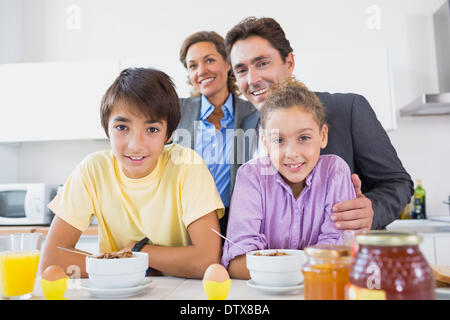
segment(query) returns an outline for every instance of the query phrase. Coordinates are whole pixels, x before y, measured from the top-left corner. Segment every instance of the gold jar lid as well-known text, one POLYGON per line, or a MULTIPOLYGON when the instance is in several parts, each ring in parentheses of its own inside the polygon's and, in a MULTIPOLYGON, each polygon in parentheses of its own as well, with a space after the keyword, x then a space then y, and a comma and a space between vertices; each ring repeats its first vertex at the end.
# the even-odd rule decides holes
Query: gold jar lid
POLYGON ((422 242, 422 238, 419 234, 412 232, 392 231, 376 230, 372 230, 370 231, 365 231, 361 234, 356 236, 355 240, 359 245, 386 246, 407 246, 418 245, 422 242))
POLYGON ((305 252, 308 256, 316 258, 335 258, 346 257, 350 256, 350 248, 346 246, 330 245, 314 245, 304 249, 305 252))

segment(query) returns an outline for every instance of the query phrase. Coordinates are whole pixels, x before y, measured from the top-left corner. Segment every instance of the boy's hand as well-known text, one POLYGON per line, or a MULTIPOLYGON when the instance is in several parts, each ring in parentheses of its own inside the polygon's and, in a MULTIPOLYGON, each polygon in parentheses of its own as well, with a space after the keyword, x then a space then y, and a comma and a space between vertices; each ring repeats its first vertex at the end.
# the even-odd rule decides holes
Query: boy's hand
POLYGON ((331 215, 331 219, 335 222, 336 229, 347 230, 363 230, 370 229, 372 224, 374 211, 373 213, 371 200, 364 195, 361 191, 361 182, 357 174, 352 174, 351 178, 354 186, 357 198, 341 202, 334 205, 332 209, 334 213, 331 215))
POLYGON ((118 253, 121 253, 127 251, 131 251, 134 246, 137 242, 135 241, 130 243, 125 247, 121 249, 123 250, 118 251, 118 253))

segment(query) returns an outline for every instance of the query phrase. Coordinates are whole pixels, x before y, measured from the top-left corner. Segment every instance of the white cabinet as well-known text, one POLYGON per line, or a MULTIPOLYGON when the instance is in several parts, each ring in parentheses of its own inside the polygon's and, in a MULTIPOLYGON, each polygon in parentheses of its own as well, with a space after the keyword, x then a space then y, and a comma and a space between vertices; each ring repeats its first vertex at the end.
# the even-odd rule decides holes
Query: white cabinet
POLYGON ((96 61, 84 61, 12 64, 0 65, 0 113, 3 121, 0 127, 0 142, 59 140, 84 139, 106 139, 105 134, 101 126, 99 114, 101 99, 107 89, 119 74, 119 60, 98 60, 96 61))
MULTIPOLYGON (((363 95, 369 102, 385 130, 391 130, 396 128, 395 106, 393 104, 393 89, 391 77, 392 72, 389 59, 389 54, 387 49, 375 49, 377 48, 354 50, 307 50, 304 48, 294 48, 295 58, 295 66, 294 73, 298 79, 302 81, 307 85, 309 89, 316 91, 326 91, 332 93, 340 92, 345 93, 349 92, 363 95)), ((302 43, 300 39, 297 43, 302 43)), ((296 42, 293 38, 292 43, 296 42)))
POLYGON ((420 249, 425 258, 429 264, 436 264, 436 256, 435 251, 434 238, 432 235, 428 235, 422 234, 423 238, 422 242, 419 246, 420 249))
POLYGON ((430 264, 446 265, 450 266, 450 232, 442 231, 442 229, 448 229, 450 225, 448 222, 429 220, 396 220, 386 227, 391 231, 395 231, 418 232, 422 237, 422 241, 419 247, 422 253, 430 264))
MULTIPOLYGON (((188 96, 191 88, 186 82, 188 74, 175 55, 168 55, 163 57, 155 57, 137 58, 125 57, 115 60, 95 60, 60 62, 5 64, 0 66, 0 113, 3 121, 0 127, 0 142, 97 139, 105 139, 106 136, 100 124, 99 109, 102 96, 124 67, 152 67, 160 69, 172 77, 176 85, 178 94, 182 97, 188 96)), ((384 49, 358 50, 303 50, 294 48, 296 55, 295 73, 300 81, 304 81, 310 89, 317 91, 342 92, 352 92, 364 95, 368 100, 386 131, 396 127, 394 107, 392 103, 392 90, 388 52, 384 49)))
POLYGON ((163 57, 144 57, 126 58, 120 59, 120 70, 127 68, 133 67, 154 68, 164 72, 171 77, 175 85, 177 93, 180 97, 189 97, 192 88, 187 82, 187 72, 183 65, 179 61, 177 55, 167 55, 163 57))
POLYGON ((436 264, 441 265, 445 265, 450 266, 450 234, 437 234, 434 238, 435 249, 436 255, 436 264))

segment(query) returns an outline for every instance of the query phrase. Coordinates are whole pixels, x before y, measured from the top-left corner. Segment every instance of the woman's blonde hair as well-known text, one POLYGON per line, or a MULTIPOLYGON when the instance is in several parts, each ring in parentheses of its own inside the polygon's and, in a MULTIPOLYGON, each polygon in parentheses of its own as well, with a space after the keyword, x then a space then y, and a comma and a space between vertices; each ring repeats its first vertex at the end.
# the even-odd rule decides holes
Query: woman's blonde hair
MULTIPOLYGON (((201 31, 193 34, 186 38, 183 43, 180 49, 179 58, 180 62, 187 68, 186 56, 188 51, 191 46, 199 42, 208 42, 213 43, 218 53, 221 55, 225 62, 228 62, 228 59, 225 47, 224 38, 217 33, 213 31, 201 31)), ((230 71, 228 72, 227 85, 229 92, 230 92, 237 96, 241 94, 240 93, 236 84, 236 80, 232 71, 230 67, 230 71)), ((202 95, 197 88, 193 87, 189 77, 187 83, 192 86, 191 95, 193 97, 202 95)))
POLYGON ((325 111, 320 99, 301 82, 297 80, 292 75, 284 81, 271 86, 267 94, 266 100, 260 112, 261 125, 264 130, 269 114, 278 109, 285 109, 297 106, 312 114, 320 129, 326 124, 326 120, 325 111))

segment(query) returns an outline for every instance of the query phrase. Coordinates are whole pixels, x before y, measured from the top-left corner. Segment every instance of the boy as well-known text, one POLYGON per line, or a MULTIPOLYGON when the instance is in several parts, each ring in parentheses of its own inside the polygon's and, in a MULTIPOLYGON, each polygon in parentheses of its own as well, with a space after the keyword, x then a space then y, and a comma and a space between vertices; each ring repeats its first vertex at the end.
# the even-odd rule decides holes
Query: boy
POLYGON ((179 100, 171 79, 164 73, 154 69, 136 68, 124 70, 106 92, 101 103, 101 123, 111 144, 111 150, 97 152, 88 156, 76 167, 60 192, 48 206, 56 215, 51 225, 42 259, 42 271, 47 265, 56 264, 64 268, 73 265, 79 265, 82 277, 86 277, 84 256, 59 250, 59 246, 73 249, 82 233, 89 225, 92 215, 98 219, 100 253, 111 252, 133 248, 137 242, 146 238, 150 240, 139 250, 149 254, 149 268, 175 276, 201 278, 205 270, 210 264, 220 262, 221 240, 209 228, 219 229, 218 218, 223 216, 224 207, 209 171, 200 156, 193 151, 175 144, 168 144, 180 118, 179 100))

